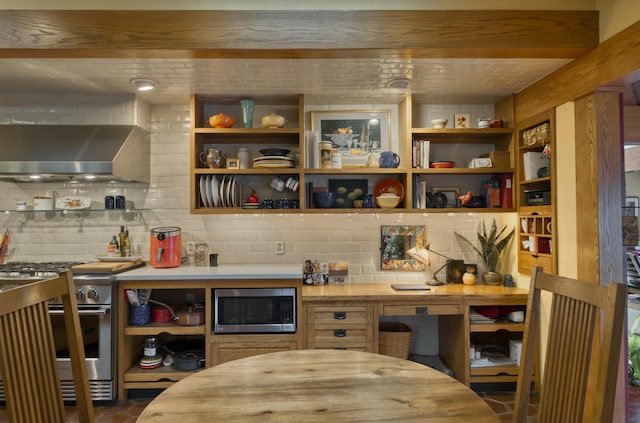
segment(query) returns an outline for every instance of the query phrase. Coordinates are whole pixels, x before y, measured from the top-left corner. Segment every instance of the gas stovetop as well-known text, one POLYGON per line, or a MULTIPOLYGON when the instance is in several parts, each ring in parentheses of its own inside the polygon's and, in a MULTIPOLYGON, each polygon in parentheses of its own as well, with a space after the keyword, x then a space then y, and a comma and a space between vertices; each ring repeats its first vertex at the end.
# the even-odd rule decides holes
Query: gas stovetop
POLYGON ((0 265, 0 278, 13 278, 54 277, 78 264, 82 264, 84 262, 78 262, 67 261, 63 262, 12 262, 0 265))

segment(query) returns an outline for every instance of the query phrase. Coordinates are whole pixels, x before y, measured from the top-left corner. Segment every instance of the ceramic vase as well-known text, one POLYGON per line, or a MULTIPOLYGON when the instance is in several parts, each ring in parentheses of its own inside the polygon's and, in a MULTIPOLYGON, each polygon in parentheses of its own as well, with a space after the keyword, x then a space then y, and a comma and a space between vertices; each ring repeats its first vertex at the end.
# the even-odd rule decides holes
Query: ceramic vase
POLYGON ((245 128, 252 128, 253 116, 253 112, 255 101, 251 100, 241 100, 240 103, 242 108, 243 118, 243 124, 245 128))
POLYGON ((502 284, 502 277, 501 273, 497 272, 492 272, 489 271, 482 273, 482 280, 484 284, 497 286, 502 284))

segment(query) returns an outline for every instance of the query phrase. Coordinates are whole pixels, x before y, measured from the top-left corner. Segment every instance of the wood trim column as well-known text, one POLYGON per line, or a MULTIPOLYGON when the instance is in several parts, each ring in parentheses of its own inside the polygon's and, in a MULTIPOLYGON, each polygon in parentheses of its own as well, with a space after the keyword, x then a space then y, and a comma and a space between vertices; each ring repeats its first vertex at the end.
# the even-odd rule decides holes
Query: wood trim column
MULTIPOLYGON (((576 177, 578 190, 576 194, 577 256, 577 278, 605 285, 611 282, 623 283, 625 279, 624 270, 624 257, 622 243, 622 202, 623 170, 621 130, 621 106, 620 97, 617 92, 596 91, 575 101, 576 149, 576 177)), ((625 414, 626 364, 626 360, 621 357, 616 397, 616 408, 614 421, 624 421, 625 414)), ((625 347, 622 355, 626 355, 625 347)))

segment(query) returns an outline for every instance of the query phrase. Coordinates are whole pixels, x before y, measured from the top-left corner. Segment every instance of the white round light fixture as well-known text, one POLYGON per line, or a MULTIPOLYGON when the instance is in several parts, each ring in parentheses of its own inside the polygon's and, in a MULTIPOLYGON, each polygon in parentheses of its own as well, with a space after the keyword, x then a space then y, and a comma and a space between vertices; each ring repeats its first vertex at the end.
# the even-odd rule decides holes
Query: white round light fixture
POLYGON ((156 87, 157 83, 154 81, 149 79, 141 78, 133 78, 135 79, 131 79, 131 83, 135 86, 138 91, 148 91, 152 90, 156 87))

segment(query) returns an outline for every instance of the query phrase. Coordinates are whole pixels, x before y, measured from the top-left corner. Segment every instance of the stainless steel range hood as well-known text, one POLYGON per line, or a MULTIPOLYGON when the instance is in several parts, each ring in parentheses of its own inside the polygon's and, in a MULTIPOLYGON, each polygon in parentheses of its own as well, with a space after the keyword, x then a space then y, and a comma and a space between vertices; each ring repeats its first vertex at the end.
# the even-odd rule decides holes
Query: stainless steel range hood
POLYGON ((0 178, 9 178, 23 181, 32 180, 32 175, 40 175, 44 180, 79 179, 94 177, 99 179, 122 180, 149 182, 150 174, 150 134, 138 126, 122 125, 0 125, 0 178))

